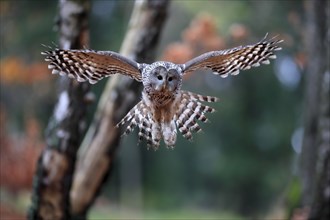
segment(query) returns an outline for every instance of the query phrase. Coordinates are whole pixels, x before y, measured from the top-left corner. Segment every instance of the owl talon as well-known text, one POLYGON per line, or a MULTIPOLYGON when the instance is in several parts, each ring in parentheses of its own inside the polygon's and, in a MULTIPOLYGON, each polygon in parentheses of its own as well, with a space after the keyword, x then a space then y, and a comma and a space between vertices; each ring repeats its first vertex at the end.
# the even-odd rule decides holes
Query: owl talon
POLYGON ((157 151, 159 148, 159 144, 155 145, 150 146, 152 147, 154 151, 157 151))
POLYGON ((167 149, 174 150, 175 146, 176 145, 166 145, 167 149))

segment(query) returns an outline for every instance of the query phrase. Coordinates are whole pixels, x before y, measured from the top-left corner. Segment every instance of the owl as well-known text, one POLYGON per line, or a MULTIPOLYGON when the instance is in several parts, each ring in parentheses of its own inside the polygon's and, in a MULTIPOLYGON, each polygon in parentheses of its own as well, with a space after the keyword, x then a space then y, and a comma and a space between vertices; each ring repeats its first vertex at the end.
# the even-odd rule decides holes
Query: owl
POLYGON ((209 96, 205 96, 186 91, 181 89, 183 76, 199 69, 210 69, 214 74, 224 77, 231 75, 237 75, 240 70, 246 70, 264 64, 269 64, 269 60, 277 58, 274 52, 282 48, 277 44, 283 41, 274 37, 268 40, 266 35, 262 40, 254 44, 245 46, 241 46, 230 49, 217 51, 212 51, 201 55, 190 60, 184 64, 178 64, 162 61, 158 61, 151 64, 142 63, 138 63, 133 60, 111 51, 77 50, 73 50, 51 49, 41 53, 46 56, 45 60, 49 62, 48 68, 51 69, 53 74, 66 75, 80 82, 87 81, 93 85, 100 80, 113 74, 120 74, 128 76, 142 83, 143 87, 141 99, 116 126, 122 126, 127 125, 124 134, 129 134, 137 126, 138 132, 139 140, 146 140, 147 144, 155 149, 159 147, 162 139, 167 147, 174 148, 177 137, 177 129, 186 139, 191 140, 193 132, 201 132, 198 122, 207 122, 206 113, 211 113, 216 110, 204 103, 217 102, 218 98, 209 96))

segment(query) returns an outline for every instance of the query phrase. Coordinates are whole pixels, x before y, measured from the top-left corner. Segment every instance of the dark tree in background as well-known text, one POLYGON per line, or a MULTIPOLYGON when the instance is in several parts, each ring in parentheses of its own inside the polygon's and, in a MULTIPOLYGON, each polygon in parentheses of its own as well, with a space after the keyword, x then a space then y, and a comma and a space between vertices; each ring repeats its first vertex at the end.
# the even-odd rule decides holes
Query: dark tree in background
MULTIPOLYGON (((84 134, 86 126, 86 115, 89 87, 88 83, 79 83, 66 77, 60 77, 59 84, 58 100, 55 107, 53 115, 49 121, 46 133, 46 141, 47 145, 41 154, 39 158, 33 186, 32 204, 29 211, 29 219, 47 219, 51 220, 58 219, 70 219, 70 205, 69 201, 74 169, 75 168, 76 154, 84 134)), ((90 0, 84 0, 78 1, 70 0, 59 1, 59 13, 57 22, 57 26, 59 33, 59 39, 60 47, 66 49, 78 49, 88 45, 88 17, 90 6, 90 0)))
POLYGON ((330 58, 329 53, 330 38, 329 23, 330 18, 329 13, 330 8, 329 1, 325 0, 319 0, 317 1, 306 1, 307 23, 306 45, 308 54, 308 63, 306 83, 305 106, 305 116, 304 135, 302 157, 302 182, 303 186, 302 199, 302 205, 309 208, 309 219, 330 219, 330 137, 330 108, 329 104, 330 96, 330 73, 329 62, 330 58))

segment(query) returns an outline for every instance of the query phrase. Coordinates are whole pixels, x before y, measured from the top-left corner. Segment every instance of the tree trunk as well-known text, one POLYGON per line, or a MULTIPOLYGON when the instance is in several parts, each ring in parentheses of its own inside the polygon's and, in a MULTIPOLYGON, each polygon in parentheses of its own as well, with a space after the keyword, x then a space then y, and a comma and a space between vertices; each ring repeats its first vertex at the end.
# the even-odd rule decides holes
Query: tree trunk
MULTIPOLYGON (((86 135, 78 155, 78 159, 71 195, 72 212, 75 217, 80 219, 86 217, 88 209, 95 199, 107 177, 111 169, 114 158, 114 153, 117 148, 122 131, 114 126, 119 122, 119 120, 139 101, 142 87, 141 84, 125 76, 115 75, 110 78, 101 97, 93 122, 86 135)), ((136 1, 130 21, 127 33, 120 51, 120 53, 133 59, 139 62, 149 63, 153 61, 155 56, 156 48, 165 19, 167 14, 168 0, 145 0, 143 1, 136 1)))
POLYGON ((302 196, 302 205, 310 208, 309 219, 330 219, 330 205, 329 201, 330 197, 330 167, 329 163, 330 155, 330 109, 329 105, 330 95, 329 91, 330 83, 329 60, 329 35, 329 1, 325 0, 316 0, 314 1, 306 1, 307 19, 306 41, 309 58, 308 68, 307 68, 305 117, 304 134, 302 157, 302 183, 303 187, 302 196))
MULTIPOLYGON (((87 107, 86 100, 89 89, 88 83, 78 83, 66 77, 61 77, 59 81, 59 87, 58 100, 52 117, 49 122, 46 133, 46 146, 39 158, 34 179, 32 199, 32 206, 29 208, 28 219, 44 219, 55 220, 59 219, 66 220, 70 218, 70 192, 76 158, 76 154, 85 131, 86 123, 85 117, 87 107)), ((73 1, 75 0, 61 0, 59 3, 59 14, 57 23, 59 31, 59 37, 60 47, 66 49, 77 49, 82 47, 88 45, 88 17, 90 6, 89 0, 73 1)))

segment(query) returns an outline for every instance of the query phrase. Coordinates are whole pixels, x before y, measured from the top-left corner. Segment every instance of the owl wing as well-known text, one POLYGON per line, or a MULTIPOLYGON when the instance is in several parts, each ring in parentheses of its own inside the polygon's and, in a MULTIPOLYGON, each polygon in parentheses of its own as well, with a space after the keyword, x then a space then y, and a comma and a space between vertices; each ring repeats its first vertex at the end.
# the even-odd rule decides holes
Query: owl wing
POLYGON ((230 74, 233 75, 237 75, 240 70, 244 70, 259 66, 260 63, 265 64, 269 64, 269 59, 275 59, 276 57, 274 51, 282 49, 277 45, 283 41, 283 40, 276 39, 276 37, 267 40, 267 34, 262 40, 255 44, 246 46, 241 46, 226 50, 216 51, 209 52, 201 55, 189 61, 182 66, 183 70, 183 74, 187 73, 192 72, 198 69, 211 69, 213 73, 222 77, 226 77, 230 74))
POLYGON ((87 80, 92 84, 93 84, 105 77, 107 77, 113 74, 121 74, 126 75, 138 81, 141 81, 141 69, 143 68, 143 64, 140 64, 117 53, 110 51, 77 50, 70 50, 57 49, 53 50, 47 51, 40 53, 46 56, 45 60, 49 62, 48 68, 51 69, 53 74, 67 75, 71 78, 76 78, 80 83, 87 80))

